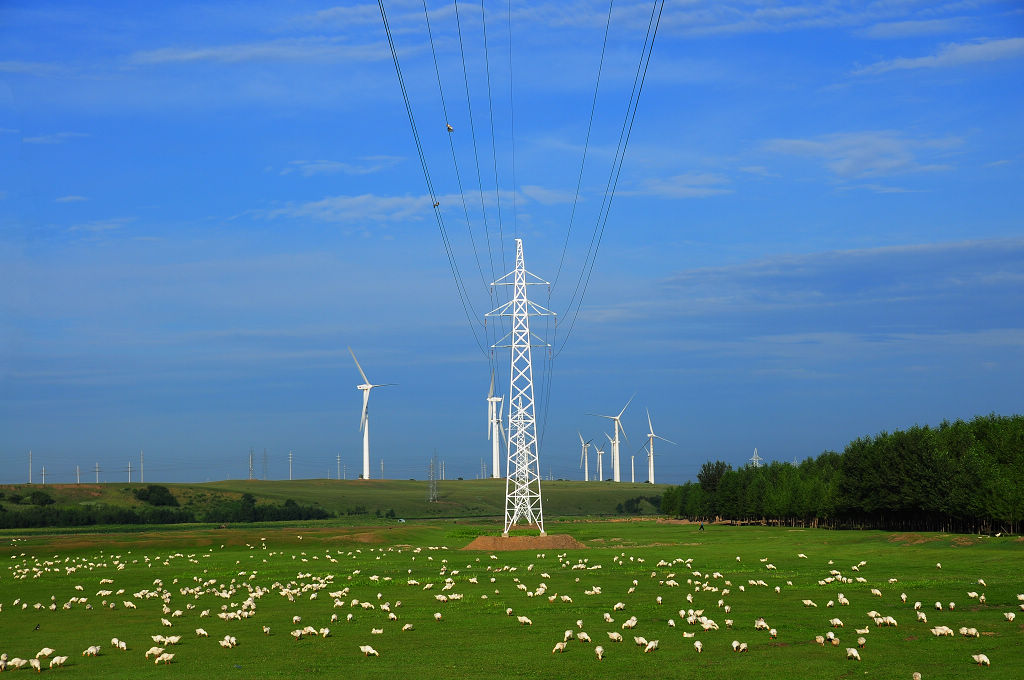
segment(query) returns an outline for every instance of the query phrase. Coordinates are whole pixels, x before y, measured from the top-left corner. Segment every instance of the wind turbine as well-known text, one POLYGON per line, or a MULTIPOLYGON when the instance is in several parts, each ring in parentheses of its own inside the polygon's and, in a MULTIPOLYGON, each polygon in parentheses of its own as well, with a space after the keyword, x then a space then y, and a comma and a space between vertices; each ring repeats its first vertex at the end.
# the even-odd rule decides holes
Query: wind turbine
POLYGON ((351 347, 348 348, 359 371, 364 381, 363 384, 357 385, 357 389, 363 391, 363 404, 361 416, 360 427, 363 433, 363 470, 362 479, 369 479, 369 435, 368 412, 368 402, 370 391, 375 387, 390 386, 395 384, 371 384, 359 363, 351 347))
POLYGON ((604 481, 603 474, 603 460, 604 450, 603 450, 595 445, 597 461, 597 473, 598 481, 604 481))
POLYGON ((655 438, 660 439, 668 443, 675 445, 675 443, 654 433, 649 410, 647 410, 647 415, 649 424, 648 443, 648 483, 654 484, 654 447, 653 442, 655 438))
POLYGON ((504 431, 501 427, 501 410, 500 405, 504 397, 494 395, 494 375, 492 371, 490 386, 487 399, 488 405, 488 439, 492 441, 492 478, 501 478, 500 469, 499 450, 500 446, 499 437, 499 431, 504 435, 504 431))
POLYGON ((635 455, 631 455, 631 483, 635 483, 635 455))
POLYGON ((584 471, 584 481, 589 481, 589 473, 587 451, 592 440, 588 441, 584 441, 582 435, 579 431, 578 433, 582 448, 581 459, 580 465, 584 471))
POLYGON ((624 438, 628 441, 621 423, 621 417, 628 406, 636 395, 635 392, 617 416, 611 416, 599 414, 587 414, 592 416, 601 417, 613 420, 614 424, 614 438, 610 438, 613 472, 613 478, 615 482, 620 482, 620 460, 619 455, 620 441, 619 437, 620 431, 624 438))

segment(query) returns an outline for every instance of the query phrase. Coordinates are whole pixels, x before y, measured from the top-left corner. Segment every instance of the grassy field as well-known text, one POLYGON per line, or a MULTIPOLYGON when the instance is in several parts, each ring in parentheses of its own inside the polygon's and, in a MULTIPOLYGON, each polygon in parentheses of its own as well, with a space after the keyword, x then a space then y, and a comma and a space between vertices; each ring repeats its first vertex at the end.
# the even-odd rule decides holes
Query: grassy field
MULTIPOLYGON (((200 510, 221 499, 237 499, 244 493, 251 493, 260 502, 282 503, 289 498, 303 505, 317 504, 331 512, 344 513, 362 507, 369 516, 392 510, 402 518, 453 517, 473 516, 480 517, 503 516, 505 480, 459 480, 438 482, 439 499, 437 503, 426 502, 428 483, 424 481, 402 480, 338 480, 314 479, 292 481, 230 480, 198 484, 166 484, 182 505, 200 510)), ((662 494, 666 485, 594 483, 551 481, 543 483, 545 514, 549 516, 568 516, 614 514, 619 503, 638 496, 654 496, 662 494)), ((15 493, 23 496, 36 489, 44 489, 59 504, 101 504, 139 508, 144 504, 133 496, 132 490, 143 488, 144 484, 97 484, 32 486, 22 485, 0 485, 0 489, 6 496, 15 493)))
POLYGON ((1016 594, 1024 591, 1021 565, 1024 543, 1012 538, 711 526, 701 534, 693 526, 651 521, 549 521, 548 532, 569 534, 587 546, 585 550, 484 553, 458 550, 478 535, 501 530, 490 523, 426 520, 373 526, 342 526, 337 522, 253 528, 156 530, 139 533, 0 536, 0 652, 29 659, 45 645, 70 658, 61 673, 88 678, 206 677, 289 678, 326 674, 368 677, 536 678, 642 677, 771 678, 909 677, 917 670, 926 678, 1020 678, 1024 672, 1024 625, 1016 594), (157 665, 142 658, 156 634, 181 634, 172 665, 157 665), (562 655, 551 649, 579 619, 594 642, 571 641, 562 655), (679 609, 700 609, 721 628, 707 632, 686 622, 679 609), (981 637, 932 637, 930 626, 977 627, 981 637), (255 607, 252 617, 225 622, 217 613, 238 611, 252 594, 255 607), (293 639, 289 632, 307 625, 330 628, 330 636, 293 639), (875 627, 866 613, 873 609, 896 618, 899 627, 875 627), (660 640, 657 651, 646 654, 632 641, 634 635, 660 640), (846 660, 845 649, 865 637, 861 663, 846 660), (813 638, 833 629, 841 639, 839 646, 819 646, 813 638), (777 639, 753 628, 757 616, 779 631, 777 639), (835 570, 856 582, 818 584, 835 570), (923 601, 928 623, 916 622, 912 604, 923 601), (970 657, 986 653, 993 666, 979 669, 970 657), (225 650, 216 640, 235 635, 239 646, 225 650), (364 658, 357 646, 370 644, 381 656, 364 658), (80 656, 88 645, 102 645, 98 658, 80 656), (851 605, 826 608, 840 591, 851 605), (732 640, 748 643, 749 653, 733 653, 732 640), (109 646, 112 636, 127 641, 127 652, 109 646), (638 619, 634 631, 620 627, 632 615, 638 619), (606 632, 620 632, 626 641, 612 642, 606 632), (596 644, 606 649, 603 662, 594 657, 596 644), (533 621, 521 626, 508 609, 533 621), (827 621, 842 618, 845 627, 832 629, 827 621), (1010 610, 1021 615, 1015 623, 1003 619, 1010 610), (373 603, 372 609, 352 605, 353 599, 373 603), (389 620, 382 604, 388 603, 397 620, 389 620), (984 605, 966 593, 985 593, 984 605), (209 631, 209 638, 195 636, 197 626, 209 631), (818 608, 803 607, 802 599, 814 599, 818 608))

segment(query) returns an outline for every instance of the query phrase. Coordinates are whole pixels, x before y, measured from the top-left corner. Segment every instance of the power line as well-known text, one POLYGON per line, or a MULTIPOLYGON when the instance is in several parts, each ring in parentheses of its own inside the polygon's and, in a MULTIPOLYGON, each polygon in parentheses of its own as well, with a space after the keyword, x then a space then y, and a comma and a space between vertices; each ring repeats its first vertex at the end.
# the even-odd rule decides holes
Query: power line
POLYGON ((480 340, 475 325, 477 317, 468 294, 454 258, 454 254, 445 228, 442 214, 438 208, 439 204, 430 176, 425 154, 415 121, 408 93, 401 70, 398 55, 385 11, 383 0, 377 0, 388 41, 411 129, 435 216, 459 295, 469 325, 479 349, 487 357, 487 353, 480 340))
POLYGON ((573 329, 581 308, 596 263, 596 259, 607 223, 611 206, 623 165, 624 158, 635 120, 640 97, 646 77, 665 0, 655 0, 649 22, 648 29, 640 59, 616 152, 591 241, 591 249, 588 249, 589 267, 586 258, 577 285, 565 314, 568 315, 574 304, 573 300, 582 285, 582 289, 575 303, 576 308, 562 344, 555 353, 556 356, 563 350, 573 329))
POLYGON ((515 146, 514 90, 512 36, 511 11, 511 0, 508 0, 507 7, 508 7, 507 20, 508 25, 509 45, 508 55, 509 57, 509 81, 510 103, 510 117, 512 181, 513 224, 515 237, 519 237, 518 231, 517 212, 517 199, 516 194, 517 190, 516 175, 515 146))
POLYGON ((488 43, 486 27, 486 16, 484 4, 484 0, 480 2, 484 49, 486 77, 488 96, 488 104, 492 149, 493 168, 495 179, 495 190, 498 216, 499 232, 499 240, 502 262, 502 272, 507 271, 504 247, 503 226, 501 209, 500 192, 494 125, 492 93, 488 43))

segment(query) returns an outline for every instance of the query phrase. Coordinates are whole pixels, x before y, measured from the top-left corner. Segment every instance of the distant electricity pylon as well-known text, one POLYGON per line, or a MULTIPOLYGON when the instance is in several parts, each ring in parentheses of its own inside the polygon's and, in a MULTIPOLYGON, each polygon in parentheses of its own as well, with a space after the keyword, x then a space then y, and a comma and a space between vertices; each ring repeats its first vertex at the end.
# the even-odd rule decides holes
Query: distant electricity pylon
POLYGON ((252 447, 250 447, 249 456, 249 463, 248 480, 252 481, 255 479, 254 464, 254 451, 252 447))
POLYGON ((293 455, 293 451, 289 450, 288 456, 289 464, 289 478, 290 482, 293 479, 292 474, 293 455))
POLYGON ((337 471, 336 479, 340 480, 341 478, 341 459, 340 452, 337 456, 337 471))
POLYGON ((99 476, 100 470, 98 462, 96 462, 95 465, 95 475, 96 483, 99 484, 99 476))
POLYGON ((31 486, 32 482, 33 465, 32 460, 32 450, 28 451, 29 471, 28 482, 31 486))
MULTIPOLYGON (((542 536, 547 534, 544 530, 535 413, 534 387, 532 373, 532 351, 534 336, 530 333, 529 316, 554 316, 553 312, 527 299, 527 285, 551 285, 525 269, 522 239, 516 238, 516 268, 491 284, 513 286, 513 299, 485 315, 512 317, 511 331, 492 347, 509 347, 511 351, 509 393, 509 429, 507 445, 505 518, 503 536, 521 519, 530 524, 536 524, 542 536)), ((536 346, 549 347, 542 341, 536 346)))
POLYGON ((753 467, 757 468, 761 467, 761 464, 763 460, 758 454, 757 449, 755 446, 753 457, 750 460, 753 467))
POLYGON ((433 456, 430 460, 428 471, 428 479, 429 481, 427 499, 428 503, 435 503, 438 501, 437 482, 437 453, 435 448, 433 456))

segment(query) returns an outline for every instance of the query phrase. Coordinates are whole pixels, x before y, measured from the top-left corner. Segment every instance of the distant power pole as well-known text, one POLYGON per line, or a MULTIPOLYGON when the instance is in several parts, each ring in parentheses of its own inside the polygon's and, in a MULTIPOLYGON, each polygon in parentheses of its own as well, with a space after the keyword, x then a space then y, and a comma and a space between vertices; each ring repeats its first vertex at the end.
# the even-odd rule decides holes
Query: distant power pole
POLYGON ((429 481, 427 501, 431 503, 435 503, 438 501, 437 482, 437 474, 438 466, 436 449, 435 448, 433 457, 430 459, 428 477, 429 481))
POLYGON ((341 478, 341 471, 340 452, 337 456, 337 474, 336 479, 340 480, 341 478))
POLYGON ((96 483, 99 484, 99 475, 100 469, 97 461, 95 464, 95 469, 96 483))
POLYGON ((384 479, 384 461, 382 457, 380 461, 381 475, 381 479, 384 479))
POLYGON ((441 474, 440 477, 443 482, 446 478, 445 474, 446 472, 446 466, 445 461, 442 460, 440 464, 440 470, 441 474))
POLYGON ((29 475, 28 484, 32 484, 33 465, 32 458, 32 450, 30 450, 28 454, 29 464, 29 475))
POLYGON ((42 468, 41 472, 42 478, 42 485, 45 486, 46 484, 46 474, 45 465, 43 465, 42 468))
POLYGON ((345 465, 343 465, 343 477, 341 477, 345 480, 347 480, 347 464, 345 465))
POLYGON ((80 485, 80 470, 79 465, 76 465, 76 485, 80 485))
POLYGON ((289 478, 290 482, 293 479, 292 474, 293 452, 294 451, 289 450, 288 459, 289 457, 289 478))
POLYGON ((128 464, 128 483, 131 484, 131 472, 132 470, 131 465, 131 461, 129 461, 128 464))
POLYGON ((249 473, 248 479, 251 481, 255 479, 254 464, 254 451, 252 447, 250 447, 249 458, 249 473))

